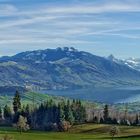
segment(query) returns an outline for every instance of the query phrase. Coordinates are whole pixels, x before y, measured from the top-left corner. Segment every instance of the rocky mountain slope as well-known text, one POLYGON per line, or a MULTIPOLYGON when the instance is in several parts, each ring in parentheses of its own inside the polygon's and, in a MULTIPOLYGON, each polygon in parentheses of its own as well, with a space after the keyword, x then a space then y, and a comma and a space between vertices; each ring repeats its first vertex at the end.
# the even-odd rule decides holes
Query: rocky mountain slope
POLYGON ((74 88, 78 88, 100 86, 111 86, 134 85, 140 85, 140 72, 126 65, 113 61, 109 59, 97 56, 87 52, 77 50, 73 48, 69 48, 65 47, 65 48, 50 49, 33 51, 23 52, 11 57, 0 57, 0 86, 20 86, 36 88, 49 89, 59 89, 74 88))
POLYGON ((138 71, 140 71, 140 59, 138 58, 133 58, 121 59, 123 60, 115 58, 113 55, 111 55, 107 58, 110 60, 115 62, 119 64, 123 64, 129 66, 129 67, 138 71))

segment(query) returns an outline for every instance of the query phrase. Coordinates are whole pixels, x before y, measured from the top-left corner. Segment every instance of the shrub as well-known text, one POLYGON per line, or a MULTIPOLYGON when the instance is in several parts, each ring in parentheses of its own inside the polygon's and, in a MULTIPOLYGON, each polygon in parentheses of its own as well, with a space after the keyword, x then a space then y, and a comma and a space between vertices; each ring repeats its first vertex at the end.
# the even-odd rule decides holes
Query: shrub
POLYGON ((59 130, 62 131, 68 131, 71 127, 73 125, 69 124, 71 123, 67 121, 63 121, 59 123, 59 130))
POLYGON ((9 137, 6 133, 1 139, 0 137, 0 140, 14 140, 10 135, 9 137))
POLYGON ((119 130, 118 127, 114 126, 112 126, 109 131, 109 133, 112 138, 112 140, 114 139, 114 136, 119 134, 119 130))

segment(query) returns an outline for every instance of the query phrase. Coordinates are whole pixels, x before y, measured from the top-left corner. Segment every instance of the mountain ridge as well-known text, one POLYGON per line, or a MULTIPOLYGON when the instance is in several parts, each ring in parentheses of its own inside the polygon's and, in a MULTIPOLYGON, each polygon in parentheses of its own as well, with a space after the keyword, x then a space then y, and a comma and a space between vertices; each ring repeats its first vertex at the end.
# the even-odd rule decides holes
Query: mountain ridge
POLYGON ((20 53, 13 56, 5 57, 0 57, 0 73, 1 71, 0 80, 0 86, 25 86, 37 88, 42 89, 60 89, 81 88, 89 87, 104 86, 115 86, 140 85, 140 72, 127 66, 127 65, 117 63, 106 58, 94 55, 90 53, 82 51, 79 51, 72 47, 71 48, 66 47, 62 48, 30 51, 20 53))
POLYGON ((129 67, 138 71, 140 71, 140 58, 130 58, 132 57, 125 59, 118 59, 116 58, 112 55, 108 56, 107 59, 108 59, 115 62, 119 64, 127 65, 129 67))

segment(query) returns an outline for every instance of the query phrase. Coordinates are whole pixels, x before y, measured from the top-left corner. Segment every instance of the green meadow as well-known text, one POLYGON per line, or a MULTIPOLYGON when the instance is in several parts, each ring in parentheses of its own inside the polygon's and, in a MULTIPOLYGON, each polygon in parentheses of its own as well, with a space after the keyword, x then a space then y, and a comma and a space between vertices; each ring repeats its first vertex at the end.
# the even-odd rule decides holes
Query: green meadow
MULTIPOLYGON (((10 136, 15 140, 95 140, 99 139, 106 140, 111 140, 111 138, 108 132, 111 126, 110 125, 94 124, 84 124, 82 125, 78 125, 73 127, 67 132, 45 132, 35 131, 31 131, 24 133, 21 134, 14 129, 9 127, 1 127, 0 130, 0 137, 1 137, 6 134, 10 136)), ((118 126, 120 130, 120 131, 119 135, 115 137, 115 140, 140 140, 140 127, 124 126, 118 126)))

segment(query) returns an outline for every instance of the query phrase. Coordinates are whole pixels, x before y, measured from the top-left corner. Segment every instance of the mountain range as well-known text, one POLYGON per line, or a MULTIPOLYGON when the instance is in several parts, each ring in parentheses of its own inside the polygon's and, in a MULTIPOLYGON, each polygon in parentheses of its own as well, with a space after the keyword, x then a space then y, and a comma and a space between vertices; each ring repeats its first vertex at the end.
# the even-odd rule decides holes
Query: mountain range
POLYGON ((13 56, 5 56, 0 58, 0 86, 3 87, 22 87, 38 89, 63 89, 80 88, 105 86, 106 87, 119 86, 140 85, 140 66, 132 67, 133 62, 129 60, 120 60, 116 59, 112 56, 106 58, 94 55, 90 53, 82 51, 79 51, 72 47, 71 48, 66 47, 62 48, 30 51, 20 53, 13 56))
POLYGON ((140 71, 140 58, 134 58, 122 59, 118 59, 116 58, 112 55, 111 55, 107 58, 110 60, 115 62, 119 64, 123 64, 129 66, 129 67, 138 71, 140 71))

